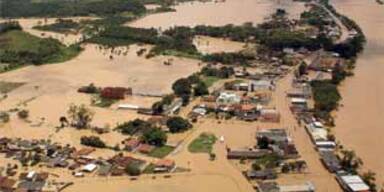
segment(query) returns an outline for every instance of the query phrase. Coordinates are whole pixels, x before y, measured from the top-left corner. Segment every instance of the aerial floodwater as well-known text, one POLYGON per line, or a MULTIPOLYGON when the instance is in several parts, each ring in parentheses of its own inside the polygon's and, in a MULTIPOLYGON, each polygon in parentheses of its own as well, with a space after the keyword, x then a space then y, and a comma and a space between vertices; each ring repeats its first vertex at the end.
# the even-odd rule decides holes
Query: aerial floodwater
POLYGON ((205 25, 220 26, 228 24, 235 24, 239 25, 247 22, 251 22, 255 24, 260 23, 268 16, 278 8, 282 8, 286 10, 291 18, 299 18, 301 13, 304 9, 304 3, 292 3, 292 0, 285 1, 279 0, 228 0, 224 2, 197 2, 183 3, 175 6, 176 12, 169 12, 151 15, 127 24, 130 26, 148 28, 157 28, 166 29, 173 26, 188 26, 205 25))
POLYGON ((356 64, 355 75, 347 80, 341 88, 341 93, 343 98, 342 103, 343 105, 337 113, 335 133, 337 137, 343 145, 354 150, 363 159, 365 168, 371 170, 377 174, 377 182, 379 186, 383 185, 384 179, 384 141, 383 137, 384 131, 384 78, 383 74, 384 68, 384 6, 380 6, 374 1, 348 0, 333 0, 332 3, 338 11, 356 21, 366 35, 367 43, 363 52, 359 57, 356 64))
POLYGON ((383 0, 258 0, 81 0, 74 4, 70 1, 54 0, 0 0, 0 191, 95 192, 208 192, 303 191, 314 192, 373 191, 384 192, 384 9, 383 0), (368 171, 376 173, 374 178, 370 175, 368 171))

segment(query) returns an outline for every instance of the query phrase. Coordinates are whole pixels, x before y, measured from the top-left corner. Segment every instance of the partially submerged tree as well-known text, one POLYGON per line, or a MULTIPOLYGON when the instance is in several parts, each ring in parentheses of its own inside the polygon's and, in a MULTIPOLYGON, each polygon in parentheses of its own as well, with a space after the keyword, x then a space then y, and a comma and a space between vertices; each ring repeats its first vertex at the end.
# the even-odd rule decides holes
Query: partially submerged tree
POLYGON ((60 127, 62 128, 68 125, 69 123, 66 117, 65 116, 61 116, 59 119, 60 123, 60 127))
POLYGON ((80 141, 82 145, 83 145, 99 148, 105 148, 106 146, 106 145, 100 138, 95 136, 91 136, 87 137, 88 136, 83 136, 82 138, 81 136, 81 141, 80 141))
POLYGON ((363 181, 370 187, 370 190, 374 192, 377 191, 377 187, 375 183, 376 183, 376 173, 372 172, 373 171, 369 171, 365 173, 362 176, 363 181))
POLYGON ((126 173, 131 176, 139 176, 141 173, 140 169, 138 167, 131 163, 131 164, 128 165, 125 169, 126 173))
POLYGON ((67 112, 69 117, 71 121, 71 125, 74 127, 81 129, 89 127, 91 121, 92 121, 94 114, 94 112, 83 104, 81 105, 77 105, 71 104, 67 112))
POLYGON ((188 120, 184 119, 181 117, 171 117, 171 118, 167 120, 166 124, 170 131, 170 132, 175 133, 184 131, 192 127, 192 125, 188 120))
POLYGON ((17 114, 20 119, 27 119, 29 116, 29 111, 24 109, 20 111, 17 113, 17 114))
POLYGON ((362 160, 359 158, 353 150, 345 150, 341 151, 341 164, 344 169, 348 171, 355 172, 356 172, 359 167, 363 164, 362 160))
POLYGON ((5 123, 9 122, 10 118, 9 114, 6 112, 1 112, 0 110, 0 123, 5 123))
POLYGON ((141 139, 142 141, 151 145, 160 146, 164 146, 167 141, 167 137, 166 133, 159 128, 152 128, 144 133, 141 137, 141 139))
POLYGON ((200 96, 209 94, 208 88, 206 84, 205 83, 200 81, 200 83, 199 81, 193 89, 194 91, 194 95, 196 96, 200 96))

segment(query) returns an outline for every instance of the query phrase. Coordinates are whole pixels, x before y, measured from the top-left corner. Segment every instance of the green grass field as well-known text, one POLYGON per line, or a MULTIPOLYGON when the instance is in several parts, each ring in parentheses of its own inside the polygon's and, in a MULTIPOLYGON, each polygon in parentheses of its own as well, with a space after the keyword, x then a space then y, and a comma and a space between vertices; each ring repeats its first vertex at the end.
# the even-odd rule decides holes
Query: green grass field
POLYGON ((206 85, 208 87, 212 86, 213 84, 219 80, 220 80, 220 78, 212 76, 204 76, 202 79, 203 81, 206 85))
POLYGON ((157 147, 151 151, 148 155, 152 157, 160 158, 164 158, 166 156, 174 150, 174 147, 170 146, 165 146, 167 145, 161 147, 157 147))
POLYGON ((15 65, 32 64, 40 64, 57 63, 66 61, 72 59, 80 53, 82 49, 79 45, 72 45, 68 47, 62 44, 58 40, 47 38, 40 38, 19 30, 13 30, 0 35, 0 62, 7 63, 15 65))
POLYGON ((192 141, 188 147, 188 150, 192 153, 211 153, 214 145, 217 139, 215 135, 208 133, 202 133, 201 135, 192 141))

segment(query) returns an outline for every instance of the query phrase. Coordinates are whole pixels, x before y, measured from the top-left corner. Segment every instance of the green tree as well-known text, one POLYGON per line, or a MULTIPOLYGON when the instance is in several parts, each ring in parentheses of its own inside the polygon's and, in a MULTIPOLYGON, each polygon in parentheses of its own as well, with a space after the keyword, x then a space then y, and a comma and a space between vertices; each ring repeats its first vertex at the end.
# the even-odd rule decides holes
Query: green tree
POLYGON ((162 114, 164 111, 163 105, 164 106, 163 102, 159 101, 158 101, 154 103, 151 108, 153 112, 153 114, 158 115, 162 114))
POLYGON ((299 74, 299 76, 305 75, 307 72, 307 64, 304 62, 302 62, 299 66, 298 70, 299 74))
POLYGON ((191 90, 192 86, 190 81, 189 80, 185 78, 182 78, 178 80, 172 85, 172 88, 174 92, 177 96, 188 95, 192 94, 191 93, 191 90))
POLYGON ((100 138, 95 136, 91 136, 87 137, 88 136, 82 136, 80 140, 81 144, 83 145, 99 148, 105 148, 106 146, 106 145, 100 138))
POLYGON ((24 109, 20 111, 17 113, 17 114, 20 119, 27 119, 29 116, 29 111, 24 109))
POLYGON ((1 112, 0 110, 0 122, 6 123, 9 122, 10 118, 9 114, 6 112, 1 112))
POLYGON ((186 130, 192 127, 192 124, 187 120, 177 116, 178 117, 171 117, 171 118, 167 120, 166 124, 170 131, 170 132, 175 133, 181 132, 186 130))
POLYGON ((71 104, 67 112, 69 117, 71 120, 71 125, 77 128, 81 129, 89 127, 91 121, 92 121, 94 114, 94 112, 83 104, 81 105, 77 105, 71 104))
POLYGON ((258 171, 262 169, 262 168, 257 162, 253 162, 255 163, 252 163, 252 168, 254 171, 258 171))
POLYGON ((201 82, 198 82, 196 86, 192 89, 195 91, 193 91, 195 96, 200 96, 209 94, 208 88, 206 84, 205 83, 200 81, 201 82))
POLYGON ((347 73, 339 63, 337 63, 334 67, 332 71, 332 81, 334 84, 338 84, 346 78, 347 74, 347 73))
POLYGON ((141 140, 146 143, 157 146, 163 146, 167 141, 167 137, 166 133, 159 128, 153 128, 143 133, 142 137, 141 135, 141 140))
POLYGON ((125 169, 126 173, 131 176, 139 176, 141 173, 140 169, 135 165, 132 163, 130 165, 129 163, 125 169))
POLYGON ((362 160, 359 158, 353 150, 342 150, 341 153, 342 155, 341 160, 341 164, 344 169, 348 171, 355 172, 356 172, 359 167, 363 164, 362 160))
POLYGON ((258 148, 263 149, 268 149, 269 147, 270 142, 268 138, 263 136, 264 137, 259 137, 257 138, 257 142, 258 148))
POLYGON ((131 135, 133 135, 140 132, 141 133, 146 131, 147 130, 152 128, 152 126, 149 122, 139 119, 134 119, 134 120, 122 123, 122 124, 117 125, 115 129, 121 131, 121 133, 131 135))
POLYGON ((376 183, 376 173, 372 172, 373 171, 369 171, 365 173, 363 173, 362 178, 365 183, 369 186, 371 191, 375 192, 377 191, 377 187, 375 183, 376 183))

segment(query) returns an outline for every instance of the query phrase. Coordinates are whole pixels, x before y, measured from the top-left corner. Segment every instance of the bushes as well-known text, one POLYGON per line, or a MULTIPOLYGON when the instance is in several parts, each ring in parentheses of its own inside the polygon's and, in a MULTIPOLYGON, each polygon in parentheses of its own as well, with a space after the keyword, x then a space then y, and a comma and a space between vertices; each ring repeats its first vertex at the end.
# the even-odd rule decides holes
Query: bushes
POLYGON ((151 128, 152 126, 149 122, 139 119, 135 119, 135 120, 123 123, 124 124, 120 124, 114 129, 121 131, 121 133, 125 134, 132 135, 136 134, 140 132, 144 132, 146 130, 151 128))
POLYGON ((175 133, 182 132, 192 127, 192 125, 188 120, 184 119, 181 117, 171 117, 171 118, 167 120, 166 124, 169 129, 171 133, 175 133))
POLYGON ((105 148, 106 146, 106 145, 100 138, 95 136, 91 136, 87 137, 88 136, 82 136, 81 139, 81 144, 83 145, 99 148, 105 148))

